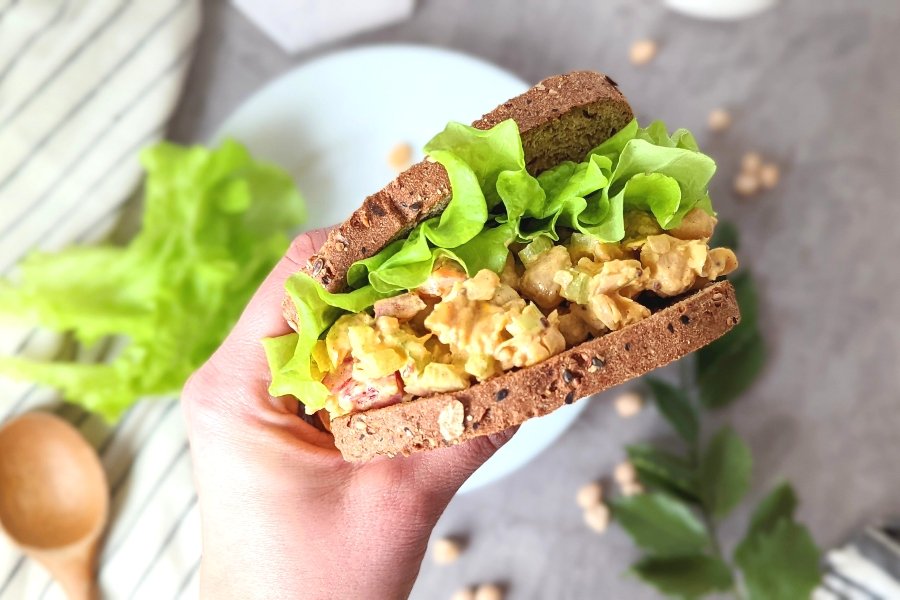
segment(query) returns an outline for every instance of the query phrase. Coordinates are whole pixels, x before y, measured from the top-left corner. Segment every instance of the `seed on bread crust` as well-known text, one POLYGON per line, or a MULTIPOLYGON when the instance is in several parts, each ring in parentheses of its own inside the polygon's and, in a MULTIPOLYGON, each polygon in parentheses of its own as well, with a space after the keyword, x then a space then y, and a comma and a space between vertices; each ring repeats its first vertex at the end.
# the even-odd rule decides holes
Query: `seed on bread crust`
POLYGON ((464 416, 465 409, 462 403, 457 400, 450 400, 441 411, 438 417, 438 422, 440 434, 445 440, 450 441, 457 439, 462 435, 465 429, 464 422, 464 416))

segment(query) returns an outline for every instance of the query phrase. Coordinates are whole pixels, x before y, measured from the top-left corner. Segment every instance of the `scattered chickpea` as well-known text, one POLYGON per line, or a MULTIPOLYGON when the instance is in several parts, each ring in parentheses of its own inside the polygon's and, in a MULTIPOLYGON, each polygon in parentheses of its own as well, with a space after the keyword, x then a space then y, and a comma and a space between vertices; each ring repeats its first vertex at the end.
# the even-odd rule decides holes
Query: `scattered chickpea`
POLYGON ((493 584, 483 584, 478 586, 474 596, 474 600, 503 600, 503 591, 500 586, 493 584))
POLYGON ((747 197, 755 195, 760 190, 760 179, 755 173, 741 172, 734 179, 734 191, 741 196, 747 197))
POLYGON ((645 490, 642 484, 638 480, 633 482, 628 482, 621 485, 621 490, 624 495, 629 497, 643 493, 645 490))
POLYGON ((459 590, 452 596, 451 600, 475 600, 475 592, 471 587, 467 587, 459 590))
POLYGON ((589 508, 584 511, 584 519, 585 523, 589 528, 597 533, 603 533, 608 527, 610 520, 610 510, 606 504, 598 504, 589 508))
POLYGON ((443 565, 450 564, 456 561, 462 553, 462 548, 459 542, 450 538, 443 538, 436 541, 433 548, 433 559, 436 564, 443 565))
POLYGON ((597 482, 591 482, 581 487, 578 491, 576 498, 577 505, 586 510, 599 504, 602 502, 603 492, 601 484, 597 482))
POLYGON ((614 471, 614 479, 620 486, 624 486, 628 484, 637 482, 638 480, 636 469, 629 461, 625 461, 617 466, 614 471))
POLYGON ((718 108, 710 112, 708 116, 708 121, 707 121, 709 129, 714 132, 721 132, 729 128, 732 123, 732 117, 730 113, 724 109, 718 108))
POLYGON ((619 415, 624 418, 629 418, 638 414, 642 409, 644 401, 641 395, 634 391, 630 391, 622 394, 615 399, 615 408, 619 415))
POLYGON ((394 146, 388 155, 388 163, 391 168, 399 172, 404 170, 409 167, 412 161, 413 150, 410 144, 406 143, 400 143, 394 146))
POLYGON ((759 153, 750 151, 743 155, 741 165, 741 171, 745 174, 758 175, 763 163, 761 155, 759 153))
POLYGON ((773 188, 778 184, 780 177, 780 172, 778 166, 773 163, 764 163, 759 171, 758 177, 761 185, 764 189, 769 190, 773 188))
POLYGON ((647 65, 654 58, 657 53, 658 47, 655 41, 645 39, 633 43, 630 49, 629 55, 631 63, 637 66, 647 65))
POLYGON ((620 484, 632 482, 637 480, 637 473, 633 464, 628 461, 625 461, 616 466, 614 473, 614 479, 620 484))

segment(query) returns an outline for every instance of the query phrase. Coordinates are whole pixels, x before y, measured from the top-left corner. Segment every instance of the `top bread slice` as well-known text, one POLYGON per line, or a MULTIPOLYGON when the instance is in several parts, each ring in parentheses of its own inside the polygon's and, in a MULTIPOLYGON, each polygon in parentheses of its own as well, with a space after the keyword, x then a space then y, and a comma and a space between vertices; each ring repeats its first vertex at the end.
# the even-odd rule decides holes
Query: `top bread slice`
MULTIPOLYGON (((589 151, 620 130, 633 119, 632 109, 611 78, 598 72, 579 71, 548 78, 522 94, 502 104, 472 124, 475 128, 488 129, 507 119, 515 120, 520 130, 527 168, 533 176, 566 160, 581 161, 589 151)), ((302 270, 315 278, 329 291, 338 292, 345 288, 347 271, 354 262, 374 255, 390 242, 407 234, 415 225, 443 211, 452 196, 446 170, 440 164, 424 160, 412 166, 378 192, 366 198, 361 207, 331 232, 317 254, 311 257, 302 270)), ((285 297, 283 307, 286 320, 296 329, 296 310, 291 301, 285 297)))
MULTIPOLYGON (((472 438, 496 433, 584 397, 608 389, 686 355, 720 337, 740 320, 734 289, 728 282, 718 282, 680 299, 638 323, 578 345, 532 367, 511 371, 457 392, 439 394, 333 419, 330 428, 345 460, 362 461, 381 455, 391 456, 458 444, 472 438)), ((509 118, 519 125, 528 170, 534 176, 566 160, 581 161, 589 151, 619 131, 634 118, 629 104, 610 78, 597 72, 582 71, 551 77, 486 114, 472 125, 485 130, 509 118)), ((372 256, 390 242, 406 235, 416 224, 443 211, 452 194, 446 171, 440 164, 425 160, 411 167, 380 191, 372 195, 347 220, 330 232, 326 242, 302 269, 332 292, 345 289, 347 271, 354 262, 372 256)), ((286 298, 283 306, 286 319, 296 329, 296 312, 292 302, 286 298)))

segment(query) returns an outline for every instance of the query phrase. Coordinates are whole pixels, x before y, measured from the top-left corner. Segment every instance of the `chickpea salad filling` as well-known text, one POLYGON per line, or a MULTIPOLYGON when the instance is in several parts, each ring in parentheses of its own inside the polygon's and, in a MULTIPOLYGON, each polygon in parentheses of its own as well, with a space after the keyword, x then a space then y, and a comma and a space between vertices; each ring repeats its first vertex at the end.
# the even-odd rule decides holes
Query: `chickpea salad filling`
MULTIPOLYGON (((581 233, 570 233, 566 241, 556 244, 544 236, 510 253, 500 274, 484 268, 471 278, 454 260, 441 261, 423 285, 409 292, 374 302, 374 316, 364 312, 340 316, 323 339, 317 341, 312 356, 330 394, 324 408, 333 416, 380 407, 436 393, 460 390, 508 370, 531 366, 580 343, 650 317, 651 310, 637 300, 642 292, 671 298, 701 287, 737 268, 737 260, 731 249, 707 247, 716 219, 695 208, 676 230, 626 239, 623 243, 603 243, 581 233)), ((655 229, 651 214, 635 212, 626 215, 626 228, 655 229)))
POLYGON ((565 162, 534 177, 527 172, 516 122, 506 121, 485 132, 453 122, 426 146, 426 152, 447 169, 453 197, 441 215, 420 223, 403 239, 394 241, 376 255, 355 263, 347 274, 348 292, 331 294, 307 273, 294 274, 285 285, 297 312, 297 332, 263 341, 272 372, 271 395, 294 395, 303 402, 308 414, 325 410, 330 418, 407 401, 437 393, 458 391, 509 370, 532 366, 581 343, 649 318, 654 299, 676 297, 698 289, 736 269, 738 260, 730 249, 708 247, 717 220, 706 189, 716 167, 684 129, 669 135, 661 122, 642 130, 636 121, 590 152, 583 163, 565 162))

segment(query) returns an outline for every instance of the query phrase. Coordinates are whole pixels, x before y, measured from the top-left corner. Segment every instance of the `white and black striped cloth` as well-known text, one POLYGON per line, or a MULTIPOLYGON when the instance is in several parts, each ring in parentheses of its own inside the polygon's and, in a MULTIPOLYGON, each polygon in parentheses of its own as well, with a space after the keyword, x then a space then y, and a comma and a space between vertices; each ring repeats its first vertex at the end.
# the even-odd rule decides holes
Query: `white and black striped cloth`
POLYGON ((827 553, 824 578, 821 586, 814 595, 814 600, 900 600, 900 519, 878 526, 870 526, 859 532, 845 545, 827 553))
MULTIPOLYGON (((200 25, 200 0, 0 0, 0 274, 8 275, 17 262, 33 248, 55 250, 75 242, 92 242, 106 237, 140 178, 138 149, 163 137, 165 126, 178 100, 200 25)), ((52 391, 0 380, 0 422, 41 406, 71 420, 99 450, 112 489, 111 524, 101 556, 100 580, 104 598, 196 598, 200 549, 199 522, 181 413, 174 398, 145 401, 134 407, 114 428, 71 405, 62 405, 52 391)), ((22 556, 0 535, 0 599, 51 599, 64 597, 43 568, 22 556)), ((58 338, 46 332, 6 329, 0 330, 0 353, 50 357, 60 351, 58 338)), ((113 350, 111 343, 79 356, 80 360, 101 360, 113 350)))

